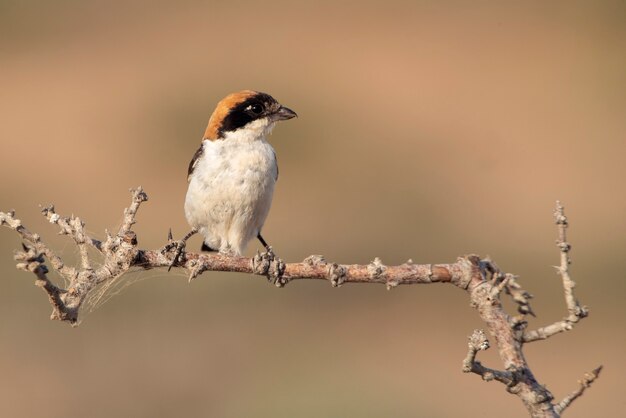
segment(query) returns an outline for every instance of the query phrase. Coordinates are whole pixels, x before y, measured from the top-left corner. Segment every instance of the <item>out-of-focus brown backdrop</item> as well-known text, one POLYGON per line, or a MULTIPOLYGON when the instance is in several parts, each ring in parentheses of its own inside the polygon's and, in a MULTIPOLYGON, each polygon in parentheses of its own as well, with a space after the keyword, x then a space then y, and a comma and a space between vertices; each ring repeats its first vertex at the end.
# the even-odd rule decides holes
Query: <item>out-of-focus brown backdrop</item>
MULTIPOLYGON (((136 227, 142 247, 157 248, 164 244, 169 226, 180 237, 187 229, 182 209, 188 161, 195 151, 215 102, 231 91, 248 88, 269 92, 301 116, 277 127, 271 139, 279 158, 281 175, 264 234, 283 259, 293 262, 318 253, 338 262, 367 263, 377 256, 390 265, 410 258, 419 263, 449 262, 468 252, 491 256, 503 269, 520 275, 522 284, 536 296, 534 328, 565 316, 561 286, 551 266, 558 263, 552 212, 556 198, 562 200, 571 219, 572 271, 580 298, 592 312, 573 332, 527 346, 526 355, 539 380, 559 398, 575 388, 577 379, 600 363, 606 366, 599 382, 567 412, 569 417, 612 416, 624 409, 623 385, 626 201, 626 4, 621 1, 573 2, 526 2, 402 1, 300 4, 292 2, 154 2, 1 1, 0 6, 0 210, 16 209, 19 217, 71 261, 77 250, 38 215, 38 204, 55 203, 60 214, 80 214, 96 237, 118 225, 132 186, 142 185, 150 196, 136 227)), ((460 372, 468 334, 481 324, 463 292, 449 286, 410 286, 388 292, 381 286, 345 286, 337 290, 322 282, 296 282, 279 291, 258 278, 209 272, 189 285, 182 272, 135 272, 126 278, 135 283, 85 317, 77 330, 48 319, 50 309, 43 293, 33 286, 33 275, 16 271, 11 252, 21 244, 15 232, 0 229, 0 417, 380 417, 527 416, 520 402, 500 386, 460 372)), ((500 368, 495 349, 479 356, 486 365, 500 368)))

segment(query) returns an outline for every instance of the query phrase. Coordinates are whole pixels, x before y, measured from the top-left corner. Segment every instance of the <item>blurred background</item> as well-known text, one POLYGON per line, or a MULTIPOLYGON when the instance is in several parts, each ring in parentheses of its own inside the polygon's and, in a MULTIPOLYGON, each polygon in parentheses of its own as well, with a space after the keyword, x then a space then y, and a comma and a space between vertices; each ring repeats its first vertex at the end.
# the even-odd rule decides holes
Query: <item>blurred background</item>
MULTIPOLYGON (((28 228, 41 234, 68 262, 76 259, 77 249, 39 216, 39 204, 55 203, 59 213, 80 215, 96 238, 119 225, 130 187, 143 185, 151 200, 141 208, 136 229, 142 247, 154 249, 163 246, 169 226, 179 238, 188 230, 182 208, 186 187, 186 170, 217 101, 230 92, 248 88, 268 92, 300 116, 277 127, 271 139, 278 155, 281 174, 264 235, 285 261, 298 261, 311 254, 323 254, 331 261, 366 264, 378 255, 386 264, 451 262, 468 252, 491 256, 503 270, 517 274, 525 288, 535 295, 533 328, 561 319, 566 314, 560 281, 552 266, 559 263, 552 214, 556 199, 562 200, 571 222, 572 270, 581 302, 589 306, 592 314, 572 332, 526 346, 525 353, 536 376, 560 400, 586 371, 605 364, 601 380, 566 412, 568 417, 609 416, 626 407, 624 398, 626 202, 626 3, 620 1, 573 2, 403 1, 298 4, 293 2, 129 1, 2 1, 0 8, 0 210, 15 209, 28 228)), ((388 292, 381 286, 348 285, 334 290, 328 283, 300 281, 278 290, 261 278, 208 272, 189 285, 183 271, 134 272, 124 278, 131 285, 83 316, 79 328, 48 320, 50 308, 32 275, 15 270, 12 253, 21 244, 16 233, 0 229, 0 417, 382 417, 527 416, 523 405, 500 386, 460 372, 468 335, 482 324, 464 292, 451 286, 405 286, 388 292)), ((501 368, 495 349, 479 356, 484 365, 501 368)))

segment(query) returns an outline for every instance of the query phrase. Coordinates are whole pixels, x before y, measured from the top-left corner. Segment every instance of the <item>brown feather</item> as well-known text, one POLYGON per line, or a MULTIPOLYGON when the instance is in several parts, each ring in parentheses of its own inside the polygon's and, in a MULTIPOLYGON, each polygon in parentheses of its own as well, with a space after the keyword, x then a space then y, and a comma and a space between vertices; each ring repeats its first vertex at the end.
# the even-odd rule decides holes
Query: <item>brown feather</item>
POLYGON ((219 139, 219 132, 224 120, 228 115, 231 109, 254 95, 258 94, 258 92, 250 90, 244 90, 230 94, 219 102, 215 110, 211 116, 206 130, 203 139, 214 140, 219 139))

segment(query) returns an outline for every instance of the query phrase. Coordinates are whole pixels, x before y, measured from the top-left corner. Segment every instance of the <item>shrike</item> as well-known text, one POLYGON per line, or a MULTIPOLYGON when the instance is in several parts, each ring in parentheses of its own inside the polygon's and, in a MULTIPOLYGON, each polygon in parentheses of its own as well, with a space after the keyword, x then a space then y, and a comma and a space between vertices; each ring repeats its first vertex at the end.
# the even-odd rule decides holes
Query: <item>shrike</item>
POLYGON ((278 177, 278 169, 275 151, 267 141, 267 137, 278 121, 290 119, 297 116, 295 112, 281 104, 268 94, 249 90, 244 90, 227 96, 219 102, 210 119, 200 147, 191 160, 188 170, 188 189, 184 205, 186 218, 193 230, 177 243, 178 250, 173 263, 178 259, 188 238, 199 232, 203 237, 202 250, 218 252, 231 255, 241 255, 252 238, 258 238, 262 245, 269 250, 269 246, 260 234, 270 209, 275 183, 278 177))

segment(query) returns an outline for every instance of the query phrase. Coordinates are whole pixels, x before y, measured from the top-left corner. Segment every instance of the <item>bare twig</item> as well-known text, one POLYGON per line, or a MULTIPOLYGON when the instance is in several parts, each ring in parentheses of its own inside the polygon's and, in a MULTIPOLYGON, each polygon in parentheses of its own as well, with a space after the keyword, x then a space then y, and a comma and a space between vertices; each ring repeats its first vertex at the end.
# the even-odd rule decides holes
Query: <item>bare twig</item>
POLYGON ((556 244, 560 251, 560 266, 555 267, 562 278, 566 304, 568 312, 568 316, 562 320, 541 328, 524 332, 523 339, 524 343, 548 338, 556 334, 573 329, 573 326, 588 315, 588 308, 580 305, 574 294, 575 283, 571 278, 569 274, 569 266, 571 262, 569 255, 572 246, 566 241, 566 230, 568 226, 568 221, 565 215, 563 206, 557 201, 556 208, 554 214, 556 223, 558 227, 558 238, 556 244))
POLYGON ((132 198, 131 205, 124 210, 124 219, 122 224, 119 230, 118 237, 124 237, 131 229, 132 225, 134 225, 137 212, 139 208, 142 203, 148 200, 148 197, 141 187, 136 188, 138 189, 131 189, 132 198))
POLYGON ((588 373, 586 373, 582 379, 578 381, 580 387, 565 397, 562 401, 555 405, 555 409, 557 413, 561 414, 565 409, 571 405, 571 403, 579 397, 582 396, 586 389, 590 387, 593 382, 598 378, 603 366, 600 366, 588 373))
POLYGON ((84 231, 84 223, 78 218, 73 216, 69 217, 63 217, 57 214, 55 211, 54 205, 49 205, 42 208, 42 213, 50 223, 56 224, 59 226, 60 230, 59 234, 63 235, 67 235, 73 238, 78 245, 86 244, 91 246, 101 252, 101 242, 86 235, 84 231))
POLYGON ((473 255, 460 257, 452 264, 416 264, 411 261, 395 266, 387 266, 378 258, 366 265, 330 263, 318 255, 311 256, 299 263, 284 263, 270 249, 251 258, 230 256, 216 253, 201 254, 178 251, 169 233, 167 245, 157 250, 138 249, 136 236, 132 229, 140 205, 147 200, 147 195, 139 188, 132 190, 131 204, 125 211, 121 227, 114 236, 107 231, 103 242, 93 238, 85 232, 83 221, 74 216, 67 218, 59 216, 51 205, 41 211, 50 222, 58 225, 62 234, 70 236, 81 251, 80 265, 76 267, 66 266, 61 258, 45 245, 38 235, 27 230, 13 212, 0 213, 0 224, 16 231, 23 239, 23 250, 16 253, 17 268, 36 274, 36 284, 46 292, 53 309, 52 317, 76 325, 80 308, 90 293, 100 286, 107 286, 134 267, 149 269, 174 267, 185 268, 191 280, 206 271, 240 272, 266 277, 277 286, 281 287, 294 280, 310 279, 327 280, 335 287, 348 283, 376 283, 386 285, 388 289, 409 284, 450 283, 468 292, 471 303, 493 337, 504 366, 504 371, 487 368, 476 360, 477 352, 489 348, 489 343, 484 331, 476 329, 470 338, 467 355, 463 362, 463 371, 478 374, 486 381, 495 380, 505 384, 506 390, 518 396, 532 417, 556 417, 598 377, 599 369, 586 376, 579 389, 557 404, 552 403, 553 397, 545 387, 537 382, 523 355, 523 343, 544 338, 569 328, 588 313, 586 308, 580 306, 573 294, 574 285, 569 275, 569 245, 566 241, 565 230, 567 223, 562 206, 558 203, 556 212, 559 235, 558 245, 561 251, 561 264, 559 268, 563 281, 569 315, 565 320, 535 331, 524 332, 526 324, 525 316, 533 313, 529 304, 531 295, 524 291, 514 275, 502 272, 493 261, 473 255), (511 317, 504 311, 500 299, 502 294, 510 295, 518 307, 519 316, 511 317), (44 259, 48 259, 52 267, 67 283, 64 289, 50 281, 44 259), (96 264, 89 258, 88 247, 98 249, 101 260, 96 264))
POLYGON ((87 235, 84 229, 84 223, 77 217, 63 217, 57 214, 52 205, 43 208, 42 213, 50 222, 59 226, 60 234, 71 236, 79 249, 81 262, 79 268, 69 267, 45 244, 37 234, 32 233, 22 225, 22 222, 14 217, 14 212, 0 213, 0 224, 15 230, 22 237, 24 250, 16 254, 16 260, 20 261, 16 267, 33 272, 37 277, 36 283, 47 293, 53 308, 51 318, 66 321, 73 325, 77 325, 79 309, 90 292, 98 285, 119 276, 129 270, 135 263, 136 256, 139 251, 134 232, 130 231, 140 204, 148 199, 141 188, 131 190, 133 197, 131 206, 125 210, 125 218, 118 234, 114 237, 107 233, 107 240, 103 243, 87 235), (66 289, 57 287, 47 277, 48 270, 44 264, 44 256, 49 259, 53 268, 68 284, 66 289), (94 269, 88 253, 88 246, 92 246, 102 253, 104 259, 101 267, 94 269))
POLYGON ((13 258, 18 262, 16 266, 19 270, 30 271, 36 275, 36 285, 44 289, 48 295, 50 303, 53 307, 53 313, 51 319, 62 319, 63 302, 61 297, 65 290, 60 289, 49 280, 47 276, 48 271, 47 267, 43 264, 44 260, 43 254, 37 252, 33 246, 29 247, 22 243, 23 251, 18 251, 13 258))
POLYGON ((522 288, 520 284, 517 281, 518 276, 508 273, 502 273, 498 266, 490 259, 486 258, 485 260, 487 273, 491 276, 491 281, 493 285, 498 285, 498 293, 504 290, 506 294, 511 296, 512 300, 518 305, 517 309, 520 314, 520 321, 523 321, 523 317, 529 314, 535 317, 535 315, 530 305, 530 300, 533 296, 522 288))
POLYGON ((481 376, 483 380, 487 381, 496 380, 509 386, 514 384, 513 374, 509 372, 501 371, 484 367, 480 362, 475 360, 477 353, 490 348, 489 342, 483 330, 474 330, 473 334, 468 339, 468 352, 466 357, 463 361, 462 371, 466 373, 472 372, 481 376))

